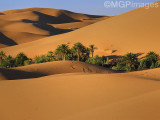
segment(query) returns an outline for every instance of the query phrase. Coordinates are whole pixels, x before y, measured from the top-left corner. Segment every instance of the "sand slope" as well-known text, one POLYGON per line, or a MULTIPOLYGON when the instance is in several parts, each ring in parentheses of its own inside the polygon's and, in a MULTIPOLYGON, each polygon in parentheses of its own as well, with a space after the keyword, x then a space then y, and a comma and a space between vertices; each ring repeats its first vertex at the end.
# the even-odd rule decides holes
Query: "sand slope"
POLYGON ((0 69, 0 80, 7 80, 20 79, 33 78, 45 76, 58 74, 71 73, 113 73, 113 71, 105 68, 93 65, 87 63, 72 61, 55 61, 53 62, 44 63, 38 64, 29 65, 27 66, 17 67, 9 69, 0 69))
POLYGON ((159 81, 160 80, 160 76, 159 71, 160 73, 160 68, 154 68, 156 69, 152 69, 139 71, 128 73, 129 76, 135 76, 140 78, 149 79, 158 80, 159 81))
POLYGON ((87 46, 90 44, 94 44, 100 49, 96 50, 96 54, 105 55, 111 54, 112 49, 113 50, 117 50, 118 51, 114 54, 124 54, 127 52, 144 53, 150 51, 154 51, 159 53, 159 38, 160 24, 159 19, 160 21, 160 17, 159 10, 160 12, 160 7, 158 8, 152 8, 147 10, 143 8, 137 9, 127 13, 117 16, 111 18, 106 20, 101 21, 96 23, 72 32, 61 35, 46 38, 33 42, 13 47, 7 48, 4 49, 4 51, 10 54, 16 54, 21 51, 25 52, 26 54, 30 56, 34 56, 40 54, 45 54, 48 52, 46 51, 54 50, 59 44, 66 43, 70 43, 71 45, 77 42, 81 42, 85 45, 87 46), (42 47, 44 48, 40 50, 39 48, 43 48, 42 47))
POLYGON ((133 77, 123 74, 96 74, 86 75, 81 74, 79 75, 67 74, 65 75, 56 75, 35 79, 31 79, 11 81, 0 81, 0 92, 1 96, 0 103, 1 108, 0 111, 1 114, 0 119, 7 120, 20 120, 24 119, 45 120, 43 119, 52 120, 103 120, 109 119, 112 120, 152 120, 150 119, 159 120, 160 118, 159 114, 160 108, 160 103, 159 105, 160 97, 159 95, 160 91, 160 83, 156 81, 137 78, 132 76, 133 77))
POLYGON ((5 42, 6 47, 7 46, 11 46, 32 41, 49 36, 51 36, 64 33, 69 32, 74 30, 88 25, 104 19, 108 17, 101 16, 85 15, 86 14, 75 13, 68 11, 58 9, 42 8, 27 8, 29 9, 24 9, 10 10, 1 12, 0 21, 0 41, 1 45, 5 43, 1 41, 5 41, 9 40, 14 42, 17 44, 8 44, 8 42, 5 42), (68 24, 67 26, 69 27, 65 27, 66 25, 62 25, 57 27, 56 24, 61 24, 63 23, 74 23, 72 24, 68 24), (76 22, 80 22, 77 26, 76 22), (5 36, 5 40, 4 38, 3 36, 5 36), (26 39, 27 36, 27 41, 26 39))
POLYGON ((33 72, 29 72, 20 70, 12 69, 8 69, 0 68, 0 81, 3 80, 8 80, 23 79, 32 78, 36 78, 44 76, 46 76, 46 74, 44 74, 33 72))

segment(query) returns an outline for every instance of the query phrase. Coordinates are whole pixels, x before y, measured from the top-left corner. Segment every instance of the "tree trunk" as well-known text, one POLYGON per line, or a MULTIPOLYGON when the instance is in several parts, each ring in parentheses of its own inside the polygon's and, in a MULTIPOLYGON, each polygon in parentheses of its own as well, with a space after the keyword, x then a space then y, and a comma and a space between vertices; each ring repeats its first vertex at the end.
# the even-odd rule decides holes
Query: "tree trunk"
POLYGON ((79 62, 80 57, 79 53, 79 49, 77 52, 78 60, 79 62))
POLYGON ((66 58, 66 55, 64 55, 63 59, 65 62, 66 58))

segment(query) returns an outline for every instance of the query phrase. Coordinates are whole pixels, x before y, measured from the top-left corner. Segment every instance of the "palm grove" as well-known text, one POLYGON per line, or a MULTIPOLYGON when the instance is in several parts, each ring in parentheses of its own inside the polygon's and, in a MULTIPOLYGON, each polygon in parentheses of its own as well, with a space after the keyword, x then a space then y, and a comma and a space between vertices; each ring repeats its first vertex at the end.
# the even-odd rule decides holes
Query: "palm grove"
POLYGON ((159 55, 154 52, 150 52, 142 59, 138 59, 138 57, 137 55, 132 53, 128 53, 125 55, 120 58, 122 59, 116 60, 109 60, 109 58, 105 56, 99 57, 97 54, 94 58, 94 51, 98 48, 94 46, 96 45, 89 45, 89 47, 85 47, 82 43, 78 42, 79 43, 74 44, 74 46, 70 49, 68 44, 63 44, 59 45, 55 51, 49 51, 47 55, 36 56, 36 57, 32 59, 27 57, 24 53, 20 53, 15 57, 9 56, 11 55, 6 56, 6 54, 2 51, 0 51, 0 64, 1 68, 7 68, 21 66, 26 66, 26 65, 42 63, 47 62, 64 60, 79 61, 86 62, 92 64, 101 66, 111 68, 114 70, 131 71, 137 70, 150 69, 159 67, 159 62, 158 64, 159 56, 159 55))

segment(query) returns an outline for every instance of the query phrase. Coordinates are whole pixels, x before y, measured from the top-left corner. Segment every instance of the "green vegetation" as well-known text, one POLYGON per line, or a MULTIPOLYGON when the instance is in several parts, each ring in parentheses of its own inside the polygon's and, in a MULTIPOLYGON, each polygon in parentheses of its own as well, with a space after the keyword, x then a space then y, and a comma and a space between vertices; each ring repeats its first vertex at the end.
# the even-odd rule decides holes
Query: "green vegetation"
POLYGON ((138 64, 138 59, 136 55, 132 53, 129 53, 124 56, 122 58, 120 62, 121 65, 125 66, 127 71, 131 71, 136 70, 137 67, 139 63, 138 64))
POLYGON ((62 61, 63 59, 65 62, 66 58, 67 53, 68 55, 69 49, 68 45, 64 44, 61 45, 57 47, 59 48, 57 48, 55 53, 58 57, 62 57, 62 61))
POLYGON ((139 68, 137 69, 141 70, 146 69, 151 69, 159 67, 159 62, 158 64, 159 56, 159 55, 154 52, 151 52, 147 53, 146 57, 142 60, 140 62, 139 68))
POLYGON ((83 56, 83 52, 84 54, 86 52, 86 48, 80 43, 79 42, 75 44, 74 45, 72 49, 73 54, 76 55, 77 55, 77 60, 80 61, 80 56, 83 56))
POLYGON ((118 50, 112 50, 112 53, 114 53, 118 50))
POLYGON ((91 45, 90 44, 89 49, 92 55, 92 59, 94 55, 93 55, 95 50, 98 49, 94 46, 96 45, 91 45))
POLYGON ((154 52, 151 52, 147 53, 147 54, 144 59, 140 60, 138 60, 137 56, 135 54, 131 53, 129 53, 122 57, 122 58, 117 64, 117 65, 112 67, 113 70, 122 70, 131 71, 138 70, 151 69, 156 68, 160 66, 158 62, 159 58, 159 55, 154 52))
POLYGON ((20 53, 16 56, 15 61, 15 66, 24 66, 24 61, 29 60, 29 59, 24 53, 20 53))
MULTIPOLYGON (((158 64, 159 56, 159 55, 154 52, 150 52, 142 59, 138 59, 138 57, 137 55, 132 53, 128 53, 120 58, 121 59, 109 59, 109 57, 105 56, 99 57, 97 54, 94 58, 94 52, 97 48, 96 49, 95 45, 90 45, 88 48, 86 47, 82 44, 78 42, 71 48, 69 48, 68 44, 63 44, 59 45, 55 51, 49 51, 47 54, 47 55, 36 56, 36 57, 32 59, 27 57, 24 53, 19 53, 15 58, 9 55, 8 57, 3 51, 0 51, 0 67, 3 68, 7 68, 21 66, 26 66, 31 64, 35 64, 47 62, 63 60, 65 61, 66 60, 79 61, 86 62, 92 64, 109 68, 112 68, 113 70, 120 71, 133 71, 138 70, 151 69, 155 68, 160 67, 159 62, 158 64), (91 57, 88 56, 92 55, 91 56, 91 57)), ((111 52, 113 53, 116 51, 114 50, 111 52)))
POLYGON ((88 63, 96 65, 103 66, 104 62, 102 57, 99 57, 97 54, 94 58, 90 58, 87 60, 85 61, 88 63))
POLYGON ((117 64, 115 67, 114 65, 112 69, 115 70, 122 70, 131 71, 136 70, 139 64, 138 59, 136 55, 132 53, 127 53, 129 54, 124 55, 121 59, 117 64))

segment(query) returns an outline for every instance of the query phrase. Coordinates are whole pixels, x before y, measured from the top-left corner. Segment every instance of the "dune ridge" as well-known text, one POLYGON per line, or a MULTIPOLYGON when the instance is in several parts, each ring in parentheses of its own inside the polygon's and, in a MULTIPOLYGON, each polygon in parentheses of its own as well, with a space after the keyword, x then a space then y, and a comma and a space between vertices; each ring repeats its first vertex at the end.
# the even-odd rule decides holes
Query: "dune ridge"
POLYGON ((43 63, 39 64, 35 64, 26 66, 22 66, 8 69, 5 69, 1 68, 0 71, 0 80, 10 80, 19 79, 34 78, 46 76, 51 75, 61 74, 72 73, 89 73, 101 73, 106 74, 113 73, 113 71, 99 66, 93 65, 87 63, 72 61, 55 61, 53 62, 43 63))
POLYGON ((58 45, 65 43, 70 43, 71 47, 74 43, 79 42, 83 43, 85 46, 89 46, 91 44, 95 44, 97 48, 99 49, 95 51, 95 54, 104 55, 110 55, 112 50, 116 50, 118 51, 113 54, 117 55, 126 54, 126 52, 142 53, 142 54, 147 52, 150 51, 154 51, 158 53, 159 53, 159 36, 158 38, 160 26, 159 22, 160 18, 159 11, 160 11, 160 7, 158 8, 151 8, 148 10, 144 9, 146 8, 141 8, 110 18, 82 28, 75 31, 74 31, 67 33, 61 35, 53 36, 36 41, 24 44, 2 49, 7 53, 13 55, 14 55, 21 51, 32 57, 41 54, 46 54, 48 50, 49 51, 51 50, 55 50, 58 45), (39 50, 39 48, 43 48, 44 49, 39 50), (31 48, 30 46, 35 46, 31 48))
MULTIPOLYGON (((46 37, 64 33, 69 32, 99 21, 107 18, 109 17, 103 16, 89 15, 77 13, 72 12, 64 10, 47 8, 30 8, 26 9, 22 9, 3 11, 1 12, 0 21, 0 33, 7 37, 6 38, 10 39, 18 44, 26 43, 32 41, 34 41, 38 39, 46 38, 46 37), (72 24, 67 24, 67 28, 66 25, 57 27, 56 24, 61 24, 63 23, 74 23, 72 24), (76 22, 80 22, 77 26, 76 22), (27 34, 27 40, 25 34, 26 34, 27 34), (17 34, 12 34, 15 33, 17 34)), ((1 41, 3 40, 1 36, 0 37, 0 42, 2 45, 1 41)), ((12 46, 15 44, 10 45, 9 43, 8 46, 12 46)), ((7 46, 7 41, 5 45, 7 46)), ((0 46, 1 47, 3 47, 3 45, 0 46)))
MULTIPOLYGON (((5 69, 0 67, 0 120, 160 120, 160 102, 160 68, 132 72, 120 73, 116 73, 108 69, 86 63, 74 61, 56 61, 52 62, 44 63, 5 69)), ((54 51, 58 45, 66 43, 71 47, 75 43, 80 42, 86 46, 93 44, 98 48, 94 54, 111 56, 109 55, 118 56, 130 52, 139 53, 140 55, 153 50, 159 54, 159 41, 160 19, 160 8, 152 8, 148 10, 141 8, 134 10, 124 14, 107 19, 104 17, 89 16, 84 14, 78 14, 67 11, 55 9, 38 8, 34 8, 14 10, 4 11, 0 13, 0 35, 6 41, 0 41, 0 47, 6 47, 1 49, 7 54, 14 56, 23 51, 27 56, 32 57, 38 56, 46 53, 51 50, 54 51), (75 31, 49 37, 52 33, 48 29, 45 30, 44 26, 39 26, 39 24, 47 25, 51 26, 49 28, 53 27, 57 30, 66 30, 71 29, 75 31), (21 38, 25 37, 26 39, 20 44, 19 40, 11 40, 17 37, 13 35, 16 34, 21 38), (18 24, 27 28, 21 31, 21 28, 17 27, 19 29, 10 29, 12 26, 13 28, 18 24), (44 19, 39 20, 39 16, 45 16, 44 19), (111 53, 113 50, 118 50, 114 53, 111 53), (47 21, 49 17, 57 19, 50 19, 47 21), (89 24, 93 22, 98 22, 90 25, 89 24), (32 39, 29 40, 32 35, 34 35, 32 39), (64 16, 66 21, 63 21, 64 16), (101 20, 105 18, 107 20, 101 20), (31 31, 30 28, 34 28, 31 31), (39 22, 37 26, 37 21, 39 22)))

